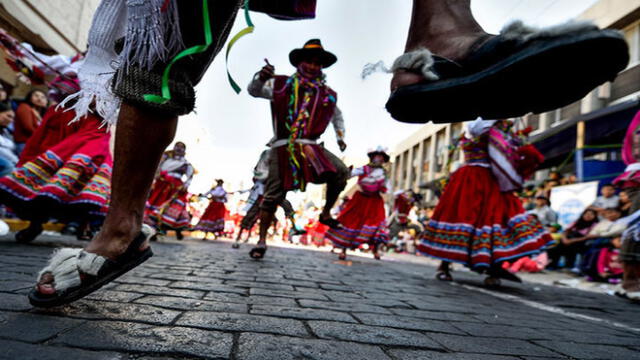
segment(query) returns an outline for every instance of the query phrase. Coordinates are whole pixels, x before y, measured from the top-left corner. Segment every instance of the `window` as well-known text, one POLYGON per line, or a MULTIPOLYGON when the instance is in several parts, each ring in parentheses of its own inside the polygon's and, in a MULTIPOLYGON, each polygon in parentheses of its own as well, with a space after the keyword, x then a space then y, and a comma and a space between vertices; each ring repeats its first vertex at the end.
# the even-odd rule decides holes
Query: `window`
POLYGON ((532 131, 536 131, 540 129, 540 114, 530 114, 525 117, 525 123, 527 127, 531 127, 532 131))
POLYGON ((447 149, 447 143, 445 140, 445 129, 441 129, 436 135, 436 140, 435 149, 436 153, 435 170, 436 174, 440 175, 444 168, 445 162, 445 156, 447 149))
POLYGON ((422 182, 426 182, 432 179, 429 179, 429 173, 431 157, 431 145, 432 141, 431 138, 429 138, 423 141, 423 162, 421 172, 422 170, 422 182))

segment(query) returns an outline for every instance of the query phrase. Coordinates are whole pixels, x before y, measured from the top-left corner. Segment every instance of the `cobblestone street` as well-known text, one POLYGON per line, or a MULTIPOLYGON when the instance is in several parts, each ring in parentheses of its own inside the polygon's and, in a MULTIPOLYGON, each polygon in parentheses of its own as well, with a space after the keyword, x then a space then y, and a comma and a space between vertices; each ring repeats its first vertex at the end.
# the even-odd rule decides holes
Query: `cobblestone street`
POLYGON ((25 296, 54 246, 83 244, 63 237, 45 237, 28 246, 15 244, 11 236, 0 239, 0 359, 11 359, 407 359, 627 359, 640 359, 640 307, 612 296, 528 283, 520 285, 508 283, 500 290, 491 292, 482 287, 482 277, 468 272, 454 272, 457 282, 450 284, 433 280, 434 267, 397 260, 378 261, 360 257, 349 257, 353 262, 338 262, 333 254, 310 250, 271 247, 264 262, 249 260, 247 244, 239 250, 232 250, 229 242, 189 240, 153 243, 155 256, 142 266, 87 298, 68 306, 51 310, 32 309, 25 296))

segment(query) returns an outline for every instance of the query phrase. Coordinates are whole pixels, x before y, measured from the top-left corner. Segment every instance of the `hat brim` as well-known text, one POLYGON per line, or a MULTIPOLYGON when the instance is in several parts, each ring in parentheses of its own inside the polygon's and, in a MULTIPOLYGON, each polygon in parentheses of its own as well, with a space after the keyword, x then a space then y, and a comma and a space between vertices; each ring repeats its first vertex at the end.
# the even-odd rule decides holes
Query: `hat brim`
POLYGON ((373 151, 375 152, 370 152, 367 154, 370 159, 376 155, 381 155, 384 157, 384 161, 387 162, 391 161, 390 160, 390 156, 387 153, 379 151, 373 151))
POLYGON ((312 57, 318 57, 320 61, 323 68, 327 68, 334 64, 337 60, 337 58, 334 54, 323 49, 318 48, 310 49, 298 48, 300 49, 295 49, 290 52, 289 57, 291 64, 296 67, 305 59, 312 57))

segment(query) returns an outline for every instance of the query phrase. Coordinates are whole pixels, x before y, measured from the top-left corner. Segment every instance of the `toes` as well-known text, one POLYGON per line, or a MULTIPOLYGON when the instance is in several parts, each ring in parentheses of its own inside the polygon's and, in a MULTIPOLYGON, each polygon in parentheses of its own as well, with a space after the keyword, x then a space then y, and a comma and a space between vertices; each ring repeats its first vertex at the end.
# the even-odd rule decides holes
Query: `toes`
POLYGON ((54 282, 54 278, 52 274, 50 273, 46 273, 41 276, 41 277, 36 286, 38 292, 42 294, 49 295, 53 294, 55 293, 54 282))
POLYGON ((395 91, 397 88, 410 85, 416 84, 422 82, 426 80, 421 74, 400 70, 395 72, 390 84, 391 91, 395 91))

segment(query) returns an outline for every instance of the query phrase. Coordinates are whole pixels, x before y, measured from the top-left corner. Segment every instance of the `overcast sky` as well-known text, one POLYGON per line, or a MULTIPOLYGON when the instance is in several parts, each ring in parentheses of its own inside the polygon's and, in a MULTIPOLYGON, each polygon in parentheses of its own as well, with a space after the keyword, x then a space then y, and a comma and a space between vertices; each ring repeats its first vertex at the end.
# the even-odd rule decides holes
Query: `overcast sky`
MULTIPOLYGON (((230 72, 243 89, 242 94, 236 95, 227 82, 223 52, 218 56, 197 88, 196 112, 181 118, 176 139, 186 142, 188 157, 198 171, 191 188, 192 192, 205 191, 216 178, 224 178, 232 191, 241 185, 250 186, 252 169, 265 144, 272 136, 269 102, 265 100, 253 98, 247 94, 246 87, 253 74, 263 66, 265 57, 276 67, 276 73, 290 75, 295 70, 288 62, 288 54, 294 48, 301 47, 309 38, 320 38, 325 48, 338 56, 338 62, 326 71, 328 84, 338 92, 338 105, 344 113, 348 148, 344 155, 357 166, 361 166, 367 149, 377 145, 387 146, 392 150, 396 144, 421 126, 395 122, 383 108, 388 96, 390 74, 375 74, 366 80, 360 78, 362 67, 367 63, 382 60, 389 64, 402 53, 407 33, 412 1, 406 0, 318 0, 317 18, 313 20, 287 22, 275 20, 263 14, 251 13, 256 29, 237 43, 230 54, 230 72)), ((543 26, 565 21, 580 14, 597 0, 472 0, 473 12, 479 22, 487 31, 496 33, 507 23, 515 19, 521 19, 527 23, 543 26)), ((332 127, 323 138, 329 149, 339 155, 332 127)), ((244 18, 238 16, 231 35, 245 27, 244 18)))

